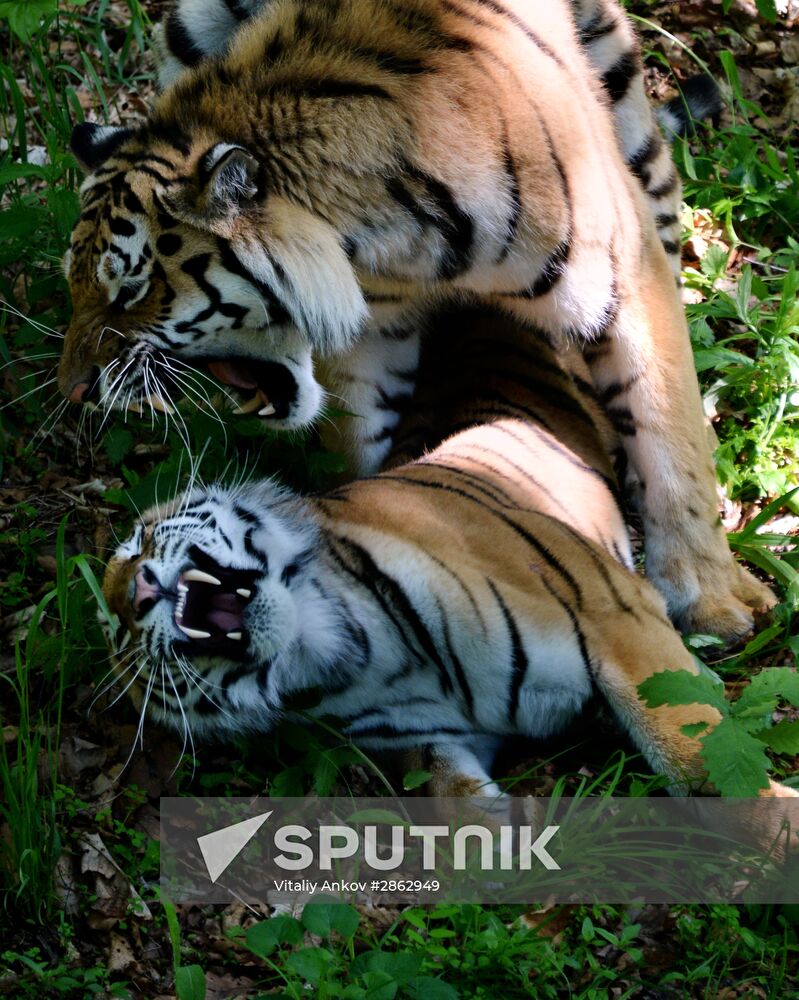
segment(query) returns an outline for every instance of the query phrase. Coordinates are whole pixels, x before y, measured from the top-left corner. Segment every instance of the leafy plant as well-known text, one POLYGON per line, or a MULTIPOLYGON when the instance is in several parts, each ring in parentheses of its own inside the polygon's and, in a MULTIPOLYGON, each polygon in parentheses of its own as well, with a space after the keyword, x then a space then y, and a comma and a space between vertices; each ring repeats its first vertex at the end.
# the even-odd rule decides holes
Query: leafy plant
POLYGON ((710 720, 684 727, 685 734, 698 737, 702 747, 701 755, 711 784, 723 795, 741 797, 753 796, 768 785, 769 759, 765 751, 769 749, 778 754, 799 754, 799 721, 784 720, 774 724, 772 716, 780 701, 799 708, 799 674, 788 668, 771 668, 756 675, 737 699, 728 700, 725 696, 723 683, 707 671, 694 674, 686 670, 658 672, 638 686, 639 692, 649 707, 700 704, 717 709, 722 715, 721 721, 709 731, 710 720))

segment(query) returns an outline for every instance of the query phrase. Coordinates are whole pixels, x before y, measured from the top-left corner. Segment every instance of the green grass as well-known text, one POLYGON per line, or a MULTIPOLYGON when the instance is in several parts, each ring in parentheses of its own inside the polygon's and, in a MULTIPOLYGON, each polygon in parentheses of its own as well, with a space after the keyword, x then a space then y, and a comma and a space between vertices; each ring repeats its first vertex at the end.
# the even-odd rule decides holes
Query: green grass
MULTIPOLYGON (((287 482, 319 487, 341 459, 322 453, 311 438, 273 438, 254 420, 221 425, 211 414, 185 410, 186 429, 111 418, 100 431, 57 403, 50 372, 70 308, 59 264, 76 214, 79 173, 67 146, 72 125, 89 106, 114 117, 148 73, 141 60, 147 26, 145 5, 0 0, 0 32, 8 58, 0 67, 0 132, 10 143, 0 159, 0 362, 12 407, 0 409, 0 470, 19 493, 0 532, 5 574, 0 586, 0 616, 19 615, 20 635, 12 655, 0 662, 2 725, 12 727, 0 753, 0 937, 11 944, 0 957, 19 997, 128 995, 124 975, 110 976, 85 924, 93 902, 84 886, 78 915, 63 914, 52 876, 60 851, 74 849, 73 824, 99 829, 116 861, 159 915, 152 927, 136 926, 161 947, 160 972, 177 977, 180 1000, 200 998, 207 970, 206 939, 177 911, 155 907, 156 846, 126 817, 84 803, 56 772, 57 748, 79 684, 102 682, 105 654, 95 616, 98 565, 79 553, 94 527, 79 504, 67 521, 34 487, 48 470, 63 470, 73 484, 100 477, 108 486, 99 502, 122 536, 134 511, 177 491, 188 472, 181 434, 201 460, 203 478, 279 469, 287 482), (90 951, 83 963, 74 960, 73 940, 90 951)), ((732 500, 752 509, 730 540, 740 555, 776 579, 782 602, 772 623, 743 649, 721 657, 706 636, 688 640, 731 683, 764 666, 796 664, 799 555, 792 537, 770 523, 778 513, 798 512, 795 485, 799 468, 799 204, 797 171, 789 139, 762 127, 767 115, 745 101, 732 56, 720 61, 734 97, 732 125, 676 147, 691 212, 683 218, 688 234, 711 238, 686 280, 696 299, 687 309, 700 379, 716 416, 718 470, 732 500)), ((518 910, 453 907, 407 910, 383 930, 343 907, 333 919, 309 907, 301 922, 260 922, 232 936, 233 954, 257 962, 259 986, 290 998, 309 995, 302 982, 311 981, 315 995, 346 998, 535 996, 589 998, 631 995, 639 982, 672 990, 672 996, 716 997, 729 980, 765 997, 799 996, 798 913, 787 908, 674 907, 658 940, 676 953, 661 969, 639 918, 610 906, 553 911, 535 930, 514 923, 518 910), (301 946, 297 934, 315 928, 322 943, 301 946)), ((228 755, 212 750, 182 761, 177 777, 181 791, 220 795, 262 788, 274 796, 347 790, 354 764, 371 767, 331 723, 310 730, 286 727, 268 740, 244 741, 228 755)), ((507 788, 534 785, 558 792, 648 794, 662 785, 610 738, 567 733, 532 769, 506 779, 507 788)), ((782 761, 776 773, 791 773, 791 761, 782 761)), ((630 3, 640 15, 653 5, 630 3)))

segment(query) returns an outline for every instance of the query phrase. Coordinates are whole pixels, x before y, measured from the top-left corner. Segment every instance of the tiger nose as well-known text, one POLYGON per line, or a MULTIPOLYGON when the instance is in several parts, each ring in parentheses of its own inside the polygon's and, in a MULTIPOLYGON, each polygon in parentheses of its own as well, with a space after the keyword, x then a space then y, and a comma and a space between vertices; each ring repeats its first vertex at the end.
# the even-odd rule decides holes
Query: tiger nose
POLYGON ((92 370, 90 374, 74 384, 67 397, 71 402, 83 404, 96 401, 99 397, 100 368, 95 366, 92 370))
POLYGON ((162 596, 162 591, 158 581, 153 572, 147 566, 137 572, 134 578, 134 585, 133 606, 135 610, 139 610, 145 602, 150 601, 154 603, 162 596))

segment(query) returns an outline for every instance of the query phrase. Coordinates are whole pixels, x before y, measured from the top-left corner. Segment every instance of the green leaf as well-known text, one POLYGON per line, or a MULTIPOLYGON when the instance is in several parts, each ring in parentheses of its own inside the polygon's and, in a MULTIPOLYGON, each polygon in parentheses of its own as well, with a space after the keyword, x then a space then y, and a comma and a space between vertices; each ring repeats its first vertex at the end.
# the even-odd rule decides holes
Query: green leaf
POLYGON ((365 1000, 393 1000, 398 991, 399 984, 387 974, 380 972, 368 972, 361 977, 365 987, 363 995, 365 1000))
POLYGON ((0 18, 7 19, 11 29, 23 42, 27 42, 36 31, 43 26, 46 19, 57 12, 57 0, 25 0, 21 2, 17 0, 6 0, 0 4, 0 18))
POLYGON ((206 992, 206 982, 204 973, 201 967, 197 964, 189 966, 182 966, 177 969, 175 979, 175 988, 178 1000, 205 1000, 206 992))
POLYGON ((681 727, 681 732, 690 738, 693 738, 699 735, 707 729, 709 724, 704 722, 700 722, 692 724, 686 724, 681 727))
POLYGON ((736 703, 736 713, 745 709, 751 704, 756 703, 769 696, 778 696, 793 705, 799 707, 799 673, 787 667, 774 667, 762 670, 759 674, 755 675, 745 689, 736 703))
POLYGON ((424 770, 411 770, 404 775, 403 782, 403 789, 407 791, 413 790, 428 782, 433 776, 431 772, 424 770))
POLYGON ((458 1000, 459 994, 455 988, 439 979, 428 977, 418 977, 406 983, 406 989, 412 1000, 458 1000))
POLYGON ((799 753, 799 721, 784 720, 773 727, 769 727, 754 735, 777 753, 794 755, 799 753))
POLYGON ((774 24, 777 20, 777 10, 775 0, 755 0, 757 9, 761 16, 770 23, 774 24))
POLYGON ((325 938, 335 931, 345 938, 351 938, 357 929, 360 919, 356 910, 347 904, 308 903, 305 907, 302 914, 302 923, 305 928, 312 933, 325 938))
POLYGON ((334 958, 333 953, 323 948, 310 947, 293 952, 289 955, 286 964, 298 975, 312 985, 316 985, 322 980, 334 958))
POLYGON ((376 950, 358 956, 352 970, 354 973, 361 972, 361 974, 378 972, 388 976, 397 983, 404 984, 419 974, 422 963, 422 956, 409 952, 391 952, 376 950))
POLYGON ((723 797, 749 797, 757 795, 758 791, 767 787, 769 762, 763 743, 749 733, 735 719, 725 718, 706 736, 701 739, 702 747, 701 756, 706 766, 709 779, 723 797))
POLYGON ((133 448, 135 443, 135 438, 131 431, 124 427, 112 427, 106 434, 103 439, 103 446, 110 462, 114 465, 116 465, 123 461, 133 448))
POLYGON ((722 690, 709 676, 702 674, 694 674, 686 670, 664 670, 652 675, 638 686, 638 691, 648 707, 658 707, 664 705, 685 705, 696 704, 713 706, 727 716, 729 707, 722 690))
POLYGON ((303 928, 299 921, 288 915, 277 915, 261 922, 249 928, 245 934, 245 944, 247 948, 260 957, 267 957, 281 944, 295 945, 300 943, 303 938, 303 928))

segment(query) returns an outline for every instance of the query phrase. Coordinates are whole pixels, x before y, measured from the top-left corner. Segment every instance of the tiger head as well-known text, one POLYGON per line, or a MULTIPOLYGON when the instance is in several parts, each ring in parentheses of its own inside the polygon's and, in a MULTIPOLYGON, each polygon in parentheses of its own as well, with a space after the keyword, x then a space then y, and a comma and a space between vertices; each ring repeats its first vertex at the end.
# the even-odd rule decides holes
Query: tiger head
POLYGON ((176 396, 203 394, 197 374, 209 372, 243 398, 243 412, 257 411, 281 427, 307 424, 320 410, 324 393, 314 378, 312 354, 343 350, 354 337, 367 310, 353 270, 333 228, 312 213, 270 193, 262 167, 245 148, 193 131, 190 139, 159 138, 152 124, 138 129, 81 124, 73 132, 72 149, 89 174, 81 189, 81 211, 64 264, 74 304, 59 370, 60 391, 72 401, 120 407, 150 405, 164 410, 176 396))
POLYGON ((317 530, 303 511, 300 500, 268 481, 235 490, 217 487, 194 490, 168 506, 151 509, 115 553, 106 570, 102 591, 115 620, 105 626, 114 671, 121 688, 127 691, 142 714, 148 707, 160 721, 197 733, 270 729, 278 719, 286 692, 314 685, 314 670, 337 645, 334 626, 314 573, 317 530))

